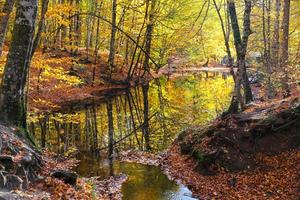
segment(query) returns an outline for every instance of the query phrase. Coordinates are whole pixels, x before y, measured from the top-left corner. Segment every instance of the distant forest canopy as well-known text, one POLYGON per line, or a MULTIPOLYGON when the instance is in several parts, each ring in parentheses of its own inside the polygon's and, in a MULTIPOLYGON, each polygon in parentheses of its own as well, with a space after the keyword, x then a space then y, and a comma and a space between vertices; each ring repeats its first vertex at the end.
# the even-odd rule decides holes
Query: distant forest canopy
MULTIPOLYGON (((179 55, 189 62, 202 64, 208 59, 219 62, 227 55, 221 23, 221 18, 226 34, 230 34, 229 45, 233 55, 235 55, 232 31, 229 25, 228 7, 225 0, 155 0, 151 1, 143 0, 117 0, 116 5, 116 22, 115 49, 116 53, 129 60, 133 57, 139 57, 139 49, 135 50, 136 44, 126 36, 123 31, 142 47, 146 50, 147 29, 152 28, 151 58, 158 64, 156 67, 165 65, 171 55, 179 55)), ((88 48, 91 55, 96 48, 102 51, 110 49, 112 31, 111 27, 113 6, 112 1, 104 0, 39 0, 38 24, 35 32, 42 31, 41 37, 38 47, 45 50, 54 49, 67 49, 76 53, 79 48, 88 48)), ((251 25, 252 34, 249 38, 247 56, 250 60, 257 57, 267 56, 269 49, 273 56, 281 46, 283 34, 283 18, 284 0, 256 0, 252 2, 251 25)), ((299 0, 291 0, 289 39, 289 60, 292 65, 299 64, 300 48, 300 5, 299 0)), ((9 21, 4 50, 10 45, 15 14, 15 7, 14 6, 9 21)), ((244 1, 235 1, 241 32, 243 28, 244 1)), ((2 12, 0 16, 4 16, 8 11, 6 3, 14 0, 1 0, 0 5, 2 12)))

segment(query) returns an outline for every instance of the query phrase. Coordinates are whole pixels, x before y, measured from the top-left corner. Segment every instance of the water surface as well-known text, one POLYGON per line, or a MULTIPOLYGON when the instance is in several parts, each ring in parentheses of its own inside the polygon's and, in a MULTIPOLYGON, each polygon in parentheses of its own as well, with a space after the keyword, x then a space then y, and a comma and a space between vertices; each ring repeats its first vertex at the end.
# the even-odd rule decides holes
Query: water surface
POLYGON ((85 154, 80 157, 81 161, 79 165, 75 170, 82 176, 88 177, 93 176, 99 176, 103 179, 108 178, 112 175, 118 175, 122 173, 128 175, 128 179, 122 186, 123 200, 195 200, 195 198, 192 198, 192 194, 187 187, 176 183, 168 178, 165 174, 163 174, 159 167, 145 165, 133 163, 114 161, 111 164, 110 160, 101 158, 94 157, 90 155, 85 154))

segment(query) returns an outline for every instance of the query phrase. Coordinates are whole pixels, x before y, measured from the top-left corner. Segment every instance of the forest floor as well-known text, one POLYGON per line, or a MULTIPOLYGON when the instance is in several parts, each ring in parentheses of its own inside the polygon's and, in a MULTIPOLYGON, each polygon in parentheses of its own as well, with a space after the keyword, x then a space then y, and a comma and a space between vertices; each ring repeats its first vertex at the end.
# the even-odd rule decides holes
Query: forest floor
POLYGON ((243 113, 229 117, 215 119, 211 124, 206 127, 191 127, 181 133, 178 138, 166 152, 159 155, 131 151, 123 153, 121 160, 128 162, 134 162, 159 166, 172 179, 182 183, 188 187, 193 192, 194 196, 200 199, 288 199, 295 200, 299 198, 300 192, 300 153, 299 149, 300 139, 300 94, 287 99, 257 104, 253 104, 246 109, 243 113))

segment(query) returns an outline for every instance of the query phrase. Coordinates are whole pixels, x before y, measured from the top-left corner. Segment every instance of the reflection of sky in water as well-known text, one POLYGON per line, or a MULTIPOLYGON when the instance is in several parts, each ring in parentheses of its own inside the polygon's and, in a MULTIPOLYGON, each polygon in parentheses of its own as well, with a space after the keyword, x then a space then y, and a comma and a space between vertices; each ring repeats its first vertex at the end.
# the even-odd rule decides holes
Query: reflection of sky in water
POLYGON ((124 164, 124 173, 128 173, 129 177, 128 181, 123 185, 122 190, 123 195, 123 200, 191 200, 191 192, 187 188, 182 185, 177 185, 174 181, 170 181, 161 171, 158 167, 141 165, 137 164, 132 164, 124 164))
POLYGON ((169 180, 167 176, 163 174, 159 167, 149 166, 133 163, 123 163, 116 161, 113 163, 113 167, 111 168, 107 159, 97 159, 90 155, 86 155, 80 158, 82 160, 76 170, 81 176, 99 176, 103 178, 103 179, 109 177, 112 169, 115 175, 122 173, 129 175, 128 181, 124 183, 122 188, 123 200, 196 200, 191 197, 191 192, 187 188, 182 185, 178 185, 173 181, 169 180))
POLYGON ((192 194, 190 190, 184 186, 183 185, 179 185, 178 190, 176 191, 170 192, 166 192, 165 198, 163 199, 168 200, 195 200, 195 198, 191 198, 192 194))

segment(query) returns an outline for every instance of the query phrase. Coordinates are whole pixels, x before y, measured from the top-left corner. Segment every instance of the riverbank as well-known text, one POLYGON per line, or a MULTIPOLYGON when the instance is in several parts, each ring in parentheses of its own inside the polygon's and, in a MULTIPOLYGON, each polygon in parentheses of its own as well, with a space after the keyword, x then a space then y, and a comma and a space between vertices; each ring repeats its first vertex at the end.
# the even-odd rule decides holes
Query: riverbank
POLYGON ((43 151, 32 146, 25 136, 26 134, 20 129, 0 124, 0 199, 44 200, 59 199, 70 199, 87 200, 92 199, 115 200, 121 199, 121 184, 127 180, 127 176, 123 174, 116 175, 106 179, 95 177, 87 178, 79 176, 71 170, 78 165, 79 161, 75 159, 75 153, 70 152, 68 157, 56 154, 47 150, 43 151))
POLYGON ((161 165, 166 172, 172 177, 180 181, 191 189, 196 196, 201 199, 297 199, 299 196, 299 191, 300 187, 299 183, 300 159, 299 143, 300 139, 299 114, 300 109, 299 96, 287 99, 275 101, 271 103, 260 104, 250 107, 241 114, 224 119, 220 118, 214 120, 210 126, 206 127, 193 127, 186 130, 180 134, 177 140, 173 143, 161 165))
POLYGON ((181 133, 178 138, 166 152, 156 155, 150 153, 130 151, 126 152, 121 155, 121 160, 128 162, 136 162, 151 165, 160 166, 166 175, 172 179, 187 186, 192 191, 194 196, 201 199, 298 199, 300 186, 298 181, 300 168, 300 153, 299 148, 300 138, 299 115, 300 107, 299 96, 295 96, 287 99, 253 105, 249 106, 243 113, 225 118, 218 118, 205 127, 191 127, 181 133))

